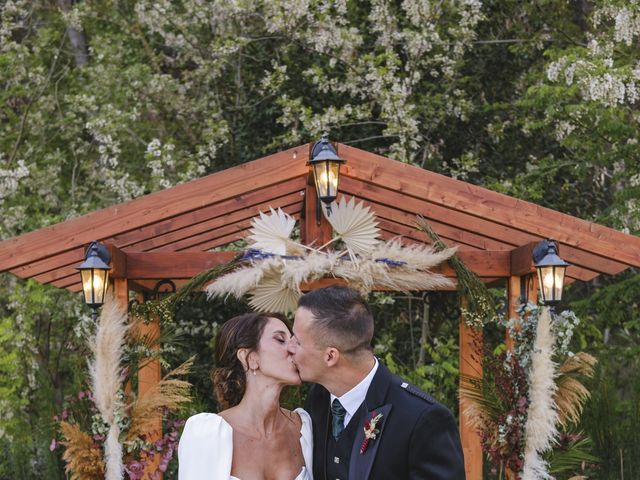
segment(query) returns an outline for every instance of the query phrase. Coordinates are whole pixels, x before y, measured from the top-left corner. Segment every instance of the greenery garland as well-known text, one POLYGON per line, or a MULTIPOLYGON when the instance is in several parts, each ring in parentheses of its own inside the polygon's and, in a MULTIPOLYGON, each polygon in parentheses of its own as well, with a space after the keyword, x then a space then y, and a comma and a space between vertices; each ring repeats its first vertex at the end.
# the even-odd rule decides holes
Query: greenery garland
POLYGON ((168 324, 173 322, 177 306, 191 294, 195 292, 201 291, 204 286, 221 276, 234 270, 241 263, 242 253, 230 261, 224 264, 218 265, 200 273, 192 278, 189 282, 184 285, 175 292, 161 299, 154 300, 150 300, 140 303, 134 303, 131 308, 132 314, 141 318, 147 323, 155 318, 159 319, 161 324, 168 324))
MULTIPOLYGON (((466 325, 472 328, 480 330, 488 323, 498 321, 498 316, 495 301, 487 288, 477 275, 470 270, 458 256, 455 254, 448 259, 449 264, 454 270, 456 274, 458 282, 458 292, 460 299, 465 299, 467 307, 461 307, 461 311, 466 325)), ((450 248, 446 245, 423 217, 417 216, 416 227, 431 238, 433 247, 439 250, 450 248)))

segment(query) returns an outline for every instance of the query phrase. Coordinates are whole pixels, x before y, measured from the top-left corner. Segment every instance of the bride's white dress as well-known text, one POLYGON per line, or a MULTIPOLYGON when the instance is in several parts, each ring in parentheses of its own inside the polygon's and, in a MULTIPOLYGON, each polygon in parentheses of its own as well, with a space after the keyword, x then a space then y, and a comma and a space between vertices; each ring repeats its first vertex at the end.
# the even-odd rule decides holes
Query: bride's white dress
MULTIPOLYGON (((233 429, 221 416, 211 413, 200 413, 189 418, 186 423, 178 446, 179 468, 179 480, 242 480, 231 476, 233 446, 233 429)), ((303 408, 299 408, 294 411, 299 414, 302 421, 300 442, 305 464, 300 473, 294 480, 313 480, 312 473, 313 447, 311 418, 303 408)))

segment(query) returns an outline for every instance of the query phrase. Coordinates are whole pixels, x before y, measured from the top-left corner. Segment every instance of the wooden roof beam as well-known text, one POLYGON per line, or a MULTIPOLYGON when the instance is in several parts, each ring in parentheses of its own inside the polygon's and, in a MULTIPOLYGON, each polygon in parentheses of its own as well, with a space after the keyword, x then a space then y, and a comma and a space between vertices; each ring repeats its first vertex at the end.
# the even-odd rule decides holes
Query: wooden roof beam
POLYGON ((0 271, 10 270, 29 263, 35 259, 41 259, 65 252, 96 239, 105 239, 161 221, 166 218, 178 215, 252 191, 307 174, 308 170, 306 163, 308 148, 300 146, 230 168, 226 170, 118 205, 100 210, 48 227, 0 242, 0 271))
POLYGON ((640 267, 640 238, 621 232, 528 202, 406 164, 391 161, 387 158, 346 145, 339 144, 340 156, 347 161, 345 168, 345 175, 358 178, 366 182, 381 184, 390 189, 420 198, 427 198, 434 203, 481 218, 487 218, 496 224, 519 230, 543 237, 549 237, 568 245, 598 254, 603 257, 632 266, 640 267))
MULTIPOLYGON (((346 176, 340 180, 343 193, 374 204, 385 202, 392 205, 396 205, 395 209, 408 215, 422 214, 438 234, 472 246, 484 237, 487 250, 500 249, 499 244, 510 250, 526 243, 541 241, 541 237, 510 227, 493 222, 490 218, 481 218, 436 204, 425 198, 417 198, 404 192, 390 190, 379 185, 368 184, 346 176), (457 234, 449 234, 447 230, 461 232, 457 234)), ((574 265, 580 272, 580 268, 599 273, 616 274, 627 268, 626 264, 562 243, 563 258, 574 265)), ((595 275, 581 275, 583 280, 593 278, 595 275)), ((382 214, 387 211, 383 206, 382 214)))
MULTIPOLYGON (((231 261, 240 252, 232 251, 220 251, 218 252, 126 252, 128 278, 134 280, 168 278, 173 279, 188 279, 208 269, 231 261)), ((510 252, 506 251, 459 251, 457 254, 468 267, 481 277, 508 277, 510 273, 510 252)), ((450 277, 455 277, 455 272, 446 264, 442 264, 437 270, 450 277)))
POLYGON ((185 238, 195 231, 211 230, 211 225, 230 223, 234 221, 234 216, 244 211, 248 216, 256 215, 258 210, 267 211, 270 205, 275 208, 290 203, 293 196, 298 195, 298 201, 304 190, 304 177, 302 176, 259 190, 240 195, 209 206, 170 218, 130 232, 112 237, 111 240, 122 248, 130 247, 134 250, 141 251, 147 250, 147 243, 152 244, 162 242, 168 243, 175 239, 185 238))

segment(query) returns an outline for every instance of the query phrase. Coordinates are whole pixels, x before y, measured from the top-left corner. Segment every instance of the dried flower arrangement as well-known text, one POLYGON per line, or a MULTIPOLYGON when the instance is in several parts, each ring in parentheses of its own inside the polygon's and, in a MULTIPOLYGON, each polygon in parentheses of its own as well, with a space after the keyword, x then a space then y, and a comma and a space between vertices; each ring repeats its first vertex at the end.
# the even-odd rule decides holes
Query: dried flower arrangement
MULTIPOLYGON (((80 392, 67 401, 67 407, 53 420, 59 423, 60 438, 52 440, 51 449, 62 448, 67 472, 72 480, 91 480, 104 479, 111 480, 157 478, 165 471, 177 448, 179 433, 182 422, 173 418, 173 414, 190 401, 190 384, 180 378, 189 372, 194 359, 187 361, 169 373, 157 384, 140 397, 128 392, 127 386, 140 363, 136 355, 126 355, 129 350, 136 349, 149 338, 137 336, 135 325, 130 325, 126 313, 119 309, 113 299, 108 299, 103 308, 95 333, 89 340, 92 356, 89 362, 89 388, 80 392), (150 434, 157 434, 159 417, 164 422, 164 435, 152 444, 150 434), (127 366, 124 361, 125 356, 136 360, 127 366)), ((142 350, 153 351, 153 345, 147 343, 142 350)))
POLYGON ((387 242, 379 240, 379 232, 375 215, 361 203, 356 203, 352 197, 348 202, 343 196, 340 202, 332 204, 332 214, 326 217, 333 228, 335 235, 327 244, 317 247, 301 244, 291 237, 296 223, 293 218, 279 209, 253 219, 248 240, 253 243, 241 258, 242 263, 240 268, 217 278, 206 288, 210 297, 232 295, 239 298, 249 293, 251 306, 256 310, 287 312, 294 310, 301 293, 300 284, 331 276, 345 280, 353 287, 366 294, 376 285, 397 291, 426 290, 453 285, 451 281, 442 275, 430 270, 451 257, 456 252, 454 248, 437 249, 429 245, 416 245, 403 246, 398 238, 387 242))
MULTIPOLYGON (((547 458, 559 440, 578 422, 585 402, 589 397, 589 393, 582 383, 581 378, 592 376, 596 360, 585 352, 574 353, 568 352, 568 341, 578 320, 569 311, 556 315, 547 308, 526 304, 519 309, 519 321, 501 319, 499 323, 507 329, 516 343, 513 351, 495 348, 478 340, 474 344, 475 355, 482 355, 484 378, 462 377, 461 393, 465 415, 480 434, 483 449, 492 467, 492 473, 498 477, 526 480, 552 478, 547 458), (557 361, 562 361, 561 367, 556 366, 557 361)), ((577 449, 573 465, 578 468, 581 461, 592 462, 596 459, 577 449)))

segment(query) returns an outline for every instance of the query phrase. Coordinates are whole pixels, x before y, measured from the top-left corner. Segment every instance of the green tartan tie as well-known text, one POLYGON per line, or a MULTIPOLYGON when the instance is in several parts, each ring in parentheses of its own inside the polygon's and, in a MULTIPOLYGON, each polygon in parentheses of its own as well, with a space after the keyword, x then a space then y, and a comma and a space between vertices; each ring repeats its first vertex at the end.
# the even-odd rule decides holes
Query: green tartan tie
POLYGON ((339 436, 344 429, 344 419, 347 412, 337 398, 333 400, 331 407, 332 419, 332 431, 333 437, 337 440, 339 436))

